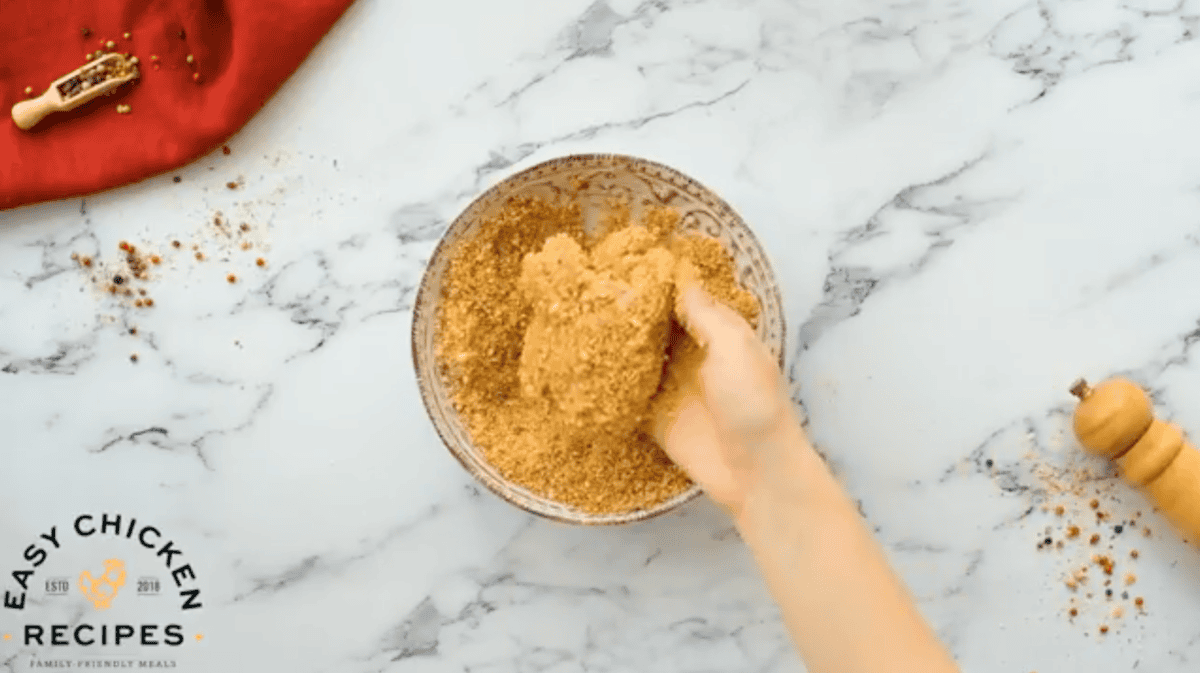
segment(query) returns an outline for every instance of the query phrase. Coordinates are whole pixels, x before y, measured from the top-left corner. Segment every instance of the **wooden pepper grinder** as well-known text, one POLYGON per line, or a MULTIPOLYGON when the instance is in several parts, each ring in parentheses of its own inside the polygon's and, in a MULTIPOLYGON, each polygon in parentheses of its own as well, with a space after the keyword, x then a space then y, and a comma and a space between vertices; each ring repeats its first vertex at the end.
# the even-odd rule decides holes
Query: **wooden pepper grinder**
POLYGON ((1069 391, 1081 400, 1074 414, 1074 431, 1082 445, 1091 453, 1117 461, 1122 478, 1145 491, 1160 511, 1194 544, 1200 545, 1200 452, 1186 440, 1179 427, 1155 418, 1150 400, 1141 388, 1125 378, 1114 378, 1092 388, 1081 378, 1069 391))

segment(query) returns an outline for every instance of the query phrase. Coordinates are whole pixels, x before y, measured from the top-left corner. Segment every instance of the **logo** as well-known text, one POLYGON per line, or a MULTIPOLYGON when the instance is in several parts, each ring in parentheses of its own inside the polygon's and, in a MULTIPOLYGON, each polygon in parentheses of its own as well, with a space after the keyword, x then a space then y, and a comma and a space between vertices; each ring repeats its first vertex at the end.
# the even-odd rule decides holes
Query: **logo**
POLYGON ((185 552, 185 545, 159 528, 128 515, 83 513, 66 522, 51 526, 26 545, 0 583, 0 660, 9 659, 8 646, 18 646, 23 656, 32 653, 28 669, 51 667, 93 667, 103 661, 128 660, 128 668, 176 668, 176 661, 163 657, 189 646, 198 647, 204 638, 196 619, 204 605, 199 573, 185 552))
POLYGON ((110 559, 105 562, 105 569, 99 578, 93 578, 89 571, 84 570, 79 577, 79 587, 84 596, 92 603, 96 610, 103 610, 110 607, 119 590, 125 583, 125 563, 118 559, 110 559))

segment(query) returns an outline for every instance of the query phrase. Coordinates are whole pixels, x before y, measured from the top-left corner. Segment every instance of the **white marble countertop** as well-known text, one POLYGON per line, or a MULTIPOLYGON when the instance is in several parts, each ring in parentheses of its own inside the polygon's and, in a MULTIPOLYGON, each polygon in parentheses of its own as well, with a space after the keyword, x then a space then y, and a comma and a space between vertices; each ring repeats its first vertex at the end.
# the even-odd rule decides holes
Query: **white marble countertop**
POLYGON ((448 222, 481 190, 518 169, 567 152, 634 153, 675 166, 723 194, 764 241, 782 285, 789 330, 789 372, 802 387, 812 437, 861 506, 930 620, 968 671, 1193 671, 1200 653, 1200 557, 1155 519, 1142 498, 1111 479, 1096 479, 1078 494, 1063 491, 1062 472, 1092 467, 1070 437, 1071 381, 1125 373, 1151 388, 1160 413, 1200 435, 1200 365, 1189 357, 1200 333, 1200 2, 1193 0, 866 2, 539 0, 522 3, 358 1, 266 109, 220 151, 170 175, 94 196, 0 212, 0 475, 0 592, 22 593, 13 574, 48 552, 28 581, 25 610, 0 610, 0 670, 27 671, 38 661, 127 654, 193 671, 789 671, 802 669, 745 549, 717 508, 701 500, 655 522, 621 528, 577 529, 532 519, 476 487, 437 440, 417 394, 409 345, 412 299, 425 262, 448 222), (27 624, 181 624, 183 645, 25 647, 27 624), (142 286, 157 303, 149 310, 108 294, 70 255, 115 262, 121 240, 164 255, 142 286), (125 560, 129 578, 109 612, 96 612, 74 585, 82 568, 98 575, 110 556, 125 560), (1114 522, 1145 515, 1120 536, 1106 523, 1096 548, 1074 539, 1039 551, 1045 530, 1057 542, 1068 520, 1089 523, 1093 487, 1114 522), (1098 578, 1073 592, 1063 580, 1099 550, 1118 559, 1110 600, 1098 578), (144 525, 152 525, 186 556, 157 555, 134 544, 144 525), (122 535, 79 536, 74 521, 85 531, 120 513, 122 535), (224 238, 211 221, 216 212, 251 229, 224 238), (202 608, 182 611, 178 591, 197 587, 202 608), (169 572, 187 561, 195 576, 177 590, 169 572), (161 595, 137 595, 135 579, 160 579, 161 595), (69 579, 68 596, 47 595, 46 581, 69 579), (59 548, 37 538, 55 526, 59 548))

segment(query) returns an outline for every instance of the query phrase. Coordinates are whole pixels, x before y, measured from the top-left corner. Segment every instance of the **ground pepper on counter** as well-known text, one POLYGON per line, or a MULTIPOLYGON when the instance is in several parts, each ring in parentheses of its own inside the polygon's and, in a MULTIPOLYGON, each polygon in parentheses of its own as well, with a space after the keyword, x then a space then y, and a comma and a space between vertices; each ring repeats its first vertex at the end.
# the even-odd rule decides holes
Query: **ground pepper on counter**
POLYGON ((626 206, 615 202, 595 232, 585 232, 583 212, 574 201, 561 206, 532 198, 513 198, 451 252, 439 311, 436 356, 454 403, 475 444, 503 476, 543 496, 592 513, 614 513, 650 507, 687 489, 691 483, 648 434, 653 405, 673 383, 663 380, 664 362, 689 348, 700 351, 672 317, 679 260, 687 260, 689 272, 718 299, 734 307, 753 322, 760 310, 754 297, 737 286, 730 257, 716 240, 690 235, 674 235, 681 218, 670 209, 650 209, 635 222, 626 206))

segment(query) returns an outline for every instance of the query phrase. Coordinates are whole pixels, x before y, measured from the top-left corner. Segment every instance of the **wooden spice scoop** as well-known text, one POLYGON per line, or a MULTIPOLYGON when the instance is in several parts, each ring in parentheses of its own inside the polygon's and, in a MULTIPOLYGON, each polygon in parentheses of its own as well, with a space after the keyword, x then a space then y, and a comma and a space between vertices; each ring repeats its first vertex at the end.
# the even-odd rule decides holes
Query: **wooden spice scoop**
POLYGON ((59 111, 69 111, 101 95, 110 93, 122 84, 138 78, 137 59, 127 59, 121 54, 109 53, 58 79, 39 97, 17 103, 12 109, 12 116, 19 129, 28 130, 38 123, 48 114, 59 111))
POLYGON ((1142 489, 1169 521, 1181 530, 1190 542, 1200 545, 1200 451, 1187 441, 1179 427, 1155 418, 1150 400, 1141 388, 1125 378, 1113 378, 1092 389, 1082 378, 1075 383, 1070 392, 1081 400, 1074 413, 1074 431, 1082 445, 1091 453, 1117 461, 1122 477, 1128 482, 1142 489))

